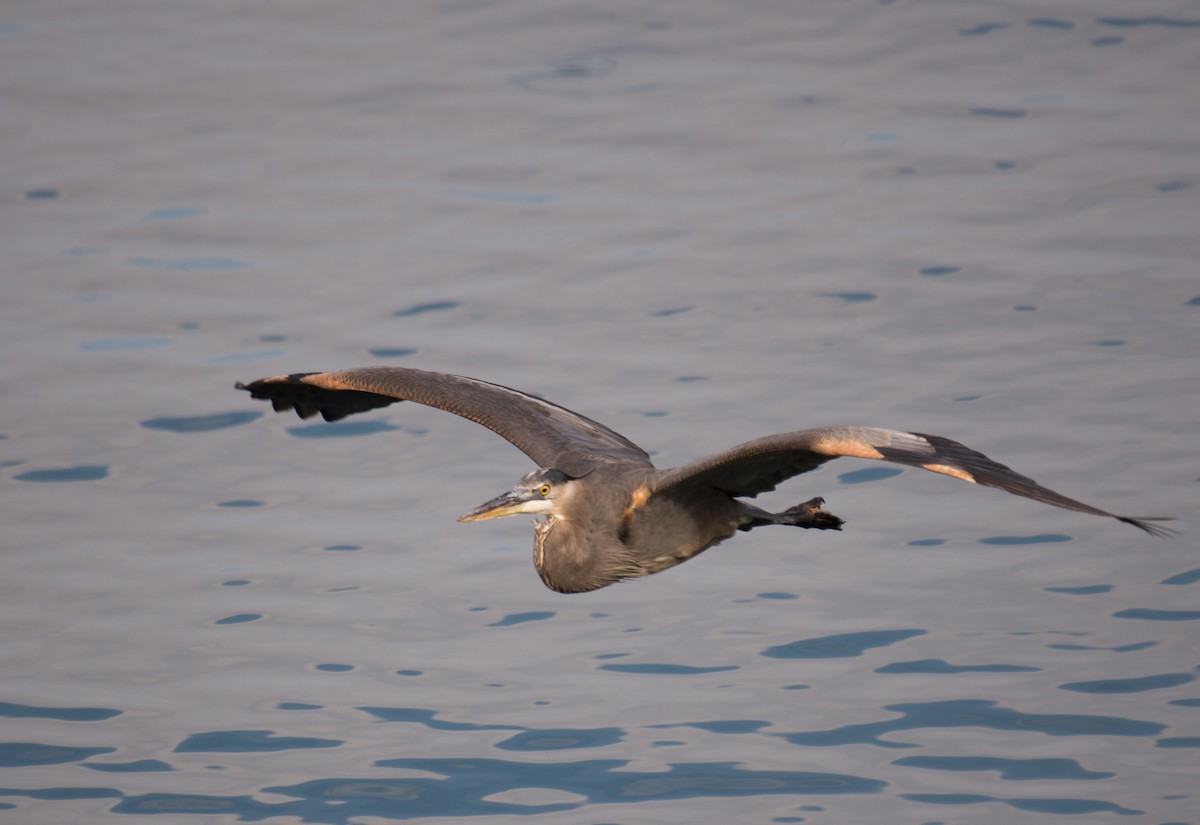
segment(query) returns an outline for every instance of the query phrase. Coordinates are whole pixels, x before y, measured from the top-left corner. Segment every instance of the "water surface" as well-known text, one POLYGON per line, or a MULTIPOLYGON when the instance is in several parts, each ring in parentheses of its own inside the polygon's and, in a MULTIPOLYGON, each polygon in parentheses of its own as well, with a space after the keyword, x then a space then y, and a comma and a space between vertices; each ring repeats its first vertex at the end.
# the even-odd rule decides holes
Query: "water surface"
POLYGON ((35 823, 129 821, 436 821, 903 823, 1194 822, 1200 703, 1200 564, 1192 523, 1200 474, 1200 302, 1195 103, 1200 16, 1189 3, 1100 9, 1086 3, 895 3, 317 4, 8 3, 0 23, 7 68, 4 227, 7 272, 1 282, 3 554, 0 558, 0 821, 35 823), (848 525, 841 535, 759 530, 654 578, 568 598, 544 589, 530 565, 531 529, 523 519, 459 526, 454 519, 531 469, 523 455, 472 423, 406 404, 332 425, 278 417, 231 387, 264 375, 374 364, 459 371, 540 394, 601 420, 646 446, 663 467, 767 433, 842 422, 909 428, 959 439, 1067 494, 1122 513, 1180 515, 1175 541, 908 469, 837 462, 764 498, 771 508, 822 495, 848 525))

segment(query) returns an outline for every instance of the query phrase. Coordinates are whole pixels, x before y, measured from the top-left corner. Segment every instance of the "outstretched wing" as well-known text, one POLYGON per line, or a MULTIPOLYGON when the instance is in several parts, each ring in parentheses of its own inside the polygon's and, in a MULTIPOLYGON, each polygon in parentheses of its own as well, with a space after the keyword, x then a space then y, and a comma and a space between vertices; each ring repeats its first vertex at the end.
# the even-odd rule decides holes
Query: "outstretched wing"
POLYGON ((879 460, 914 466, 1071 510, 1115 518, 1157 536, 1168 536, 1172 531, 1151 522, 1167 520, 1161 517, 1136 518, 1116 515, 1061 495, 962 444, 940 436, 864 427, 831 427, 776 434, 742 444, 731 449, 664 472, 655 487, 655 496, 677 488, 714 487, 735 496, 753 496, 773 489, 784 480, 813 469, 834 458, 845 456, 879 460))
POLYGON ((567 409, 513 389, 467 377, 400 367, 372 367, 333 372, 282 375, 236 385, 258 399, 269 399, 277 412, 293 409, 304 419, 320 413, 327 422, 401 401, 411 401, 451 412, 487 427, 515 445, 540 466, 559 469, 571 476, 582 476, 599 463, 617 461, 652 466, 649 456, 637 445, 607 427, 567 409))

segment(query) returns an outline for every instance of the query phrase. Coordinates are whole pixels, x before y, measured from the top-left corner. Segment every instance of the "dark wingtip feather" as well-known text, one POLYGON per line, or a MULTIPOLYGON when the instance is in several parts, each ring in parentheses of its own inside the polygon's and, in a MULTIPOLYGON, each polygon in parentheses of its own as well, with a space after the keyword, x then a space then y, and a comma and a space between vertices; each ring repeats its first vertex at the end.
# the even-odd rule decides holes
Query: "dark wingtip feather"
POLYGON ((1115 516, 1120 521, 1135 526, 1153 536, 1160 538, 1167 538, 1178 534, 1177 530, 1151 523, 1159 521, 1169 521, 1174 520, 1173 517, 1131 517, 1115 516))

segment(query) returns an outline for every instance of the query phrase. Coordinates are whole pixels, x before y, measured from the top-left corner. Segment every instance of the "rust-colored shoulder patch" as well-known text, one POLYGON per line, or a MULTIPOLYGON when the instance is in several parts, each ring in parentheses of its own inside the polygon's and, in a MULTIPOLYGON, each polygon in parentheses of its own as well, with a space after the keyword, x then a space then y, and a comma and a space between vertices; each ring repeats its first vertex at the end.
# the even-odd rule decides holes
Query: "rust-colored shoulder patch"
POLYGON ((970 483, 976 483, 976 479, 969 473, 959 468, 943 464, 922 464, 921 468, 934 472, 948 475, 970 483))
POLYGON ((814 451, 822 455, 856 457, 867 459, 881 460, 885 457, 876 449, 864 440, 833 433, 824 435, 811 446, 814 451))
POLYGON ((630 501, 623 513, 618 534, 623 544, 627 541, 636 510, 644 507, 654 491, 648 483, 642 483, 632 492, 630 501))
POLYGON ((630 510, 639 509, 645 505, 652 493, 649 483, 643 483, 636 488, 632 493, 630 503, 627 509, 630 510))

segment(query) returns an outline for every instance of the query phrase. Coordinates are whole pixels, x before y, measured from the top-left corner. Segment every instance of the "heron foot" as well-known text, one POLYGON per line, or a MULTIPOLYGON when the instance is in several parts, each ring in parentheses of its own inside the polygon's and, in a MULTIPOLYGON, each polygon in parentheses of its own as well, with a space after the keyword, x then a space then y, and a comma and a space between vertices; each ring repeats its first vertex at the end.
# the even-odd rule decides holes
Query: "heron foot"
POLYGON ((824 502, 824 498, 816 497, 806 502, 794 506, 780 513, 771 513, 744 502, 740 502, 743 510, 742 523, 738 526, 739 530, 748 531, 760 526, 775 525, 796 526, 809 529, 840 530, 844 521, 835 515, 821 508, 824 502))
POLYGON ((845 521, 820 507, 825 503, 823 497, 816 497, 806 502, 794 506, 777 515, 780 524, 797 526, 809 529, 834 530, 840 530, 845 521))

